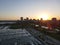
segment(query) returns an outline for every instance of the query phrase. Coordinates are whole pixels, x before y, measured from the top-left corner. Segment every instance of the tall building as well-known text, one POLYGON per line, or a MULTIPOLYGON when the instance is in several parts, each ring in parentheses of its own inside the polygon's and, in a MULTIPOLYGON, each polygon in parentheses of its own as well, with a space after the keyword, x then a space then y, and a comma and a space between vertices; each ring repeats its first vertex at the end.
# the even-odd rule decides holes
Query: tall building
POLYGON ((27 18, 26 16, 26 20, 29 20, 28 16, 27 18))
POLYGON ((58 26, 58 22, 56 18, 52 18, 51 22, 52 28, 56 28, 58 26))
POLYGON ((43 19, 41 17, 40 23, 42 27, 43 24, 43 19))
POLYGON ((43 19, 44 18, 41 18, 41 22, 43 19))
POLYGON ((54 21, 58 21, 57 20, 56 18, 52 18, 53 23, 54 21))
POLYGON ((20 17, 20 20, 23 21, 23 17, 20 17))

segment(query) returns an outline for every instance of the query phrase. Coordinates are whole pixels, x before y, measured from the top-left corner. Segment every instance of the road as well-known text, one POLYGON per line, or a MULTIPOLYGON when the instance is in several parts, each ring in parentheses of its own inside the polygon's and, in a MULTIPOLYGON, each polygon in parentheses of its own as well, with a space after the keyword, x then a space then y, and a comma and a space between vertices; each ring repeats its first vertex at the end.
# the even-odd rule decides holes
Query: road
POLYGON ((2 29, 0 29, 0 45, 43 45, 43 43, 38 40, 33 36, 25 29, 8 29, 8 26, 7 26, 2 29))
POLYGON ((31 45, 60 45, 60 41, 53 39, 53 38, 43 34, 41 32, 31 28, 21 29, 9 29, 9 26, 1 26, 0 31, 0 45, 22 45, 20 44, 25 45, 23 44, 28 45, 30 44, 31 45), (41 36, 45 39, 43 40, 40 38, 38 37, 41 36))
POLYGON ((28 28, 26 30, 38 40, 42 42, 44 44, 42 45, 47 45, 45 42, 41 40, 38 36, 42 34, 40 32, 35 30, 36 29, 28 28))
POLYGON ((30 28, 29 30, 27 29, 29 32, 39 40, 40 40, 48 45, 50 44, 51 45, 60 45, 60 41, 57 40, 51 37, 41 33, 41 32, 34 29, 32 29, 30 28), (38 37, 41 36, 45 39, 43 41, 38 37))

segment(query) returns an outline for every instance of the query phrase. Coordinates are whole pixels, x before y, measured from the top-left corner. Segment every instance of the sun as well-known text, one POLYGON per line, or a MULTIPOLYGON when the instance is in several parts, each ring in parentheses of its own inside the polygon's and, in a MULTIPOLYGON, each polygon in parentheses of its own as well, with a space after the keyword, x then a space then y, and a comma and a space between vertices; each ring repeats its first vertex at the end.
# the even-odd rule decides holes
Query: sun
POLYGON ((47 20, 48 19, 48 15, 47 14, 43 14, 40 16, 43 20, 47 20))

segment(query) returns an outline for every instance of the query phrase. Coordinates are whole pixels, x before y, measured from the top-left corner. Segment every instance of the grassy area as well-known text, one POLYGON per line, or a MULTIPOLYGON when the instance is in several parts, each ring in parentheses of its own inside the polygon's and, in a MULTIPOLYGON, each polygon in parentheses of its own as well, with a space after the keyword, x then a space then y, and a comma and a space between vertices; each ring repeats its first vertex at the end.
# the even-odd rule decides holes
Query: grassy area
POLYGON ((60 34, 58 33, 51 33, 47 31, 49 30, 42 28, 37 28, 37 30, 46 35, 53 37, 55 39, 59 40, 60 42, 60 34))
POLYGON ((25 28, 30 28, 28 27, 33 28, 35 26, 31 24, 11 24, 13 25, 9 25, 11 26, 8 28, 13 29, 25 28))
POLYGON ((21 25, 17 25, 16 24, 12 25, 8 28, 12 29, 16 29, 23 28, 21 25))
POLYGON ((59 34, 51 33, 46 34, 60 41, 60 35, 59 34))

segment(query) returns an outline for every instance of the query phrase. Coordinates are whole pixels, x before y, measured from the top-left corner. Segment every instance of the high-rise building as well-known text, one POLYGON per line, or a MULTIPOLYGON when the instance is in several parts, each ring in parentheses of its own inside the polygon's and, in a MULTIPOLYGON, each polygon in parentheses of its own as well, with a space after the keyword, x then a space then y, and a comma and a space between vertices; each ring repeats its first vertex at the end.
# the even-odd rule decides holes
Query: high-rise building
POLYGON ((27 18, 26 16, 26 20, 29 20, 28 16, 27 18))
POLYGON ((40 23, 42 27, 43 24, 43 19, 41 17, 40 23))
POLYGON ((57 20, 56 18, 52 18, 53 23, 54 21, 58 21, 57 20))
POLYGON ((20 20, 23 21, 23 17, 20 17, 20 20))
POLYGON ((41 18, 41 22, 43 19, 44 18, 41 18))
POLYGON ((52 18, 51 22, 52 28, 56 28, 58 26, 58 22, 56 18, 52 18))

